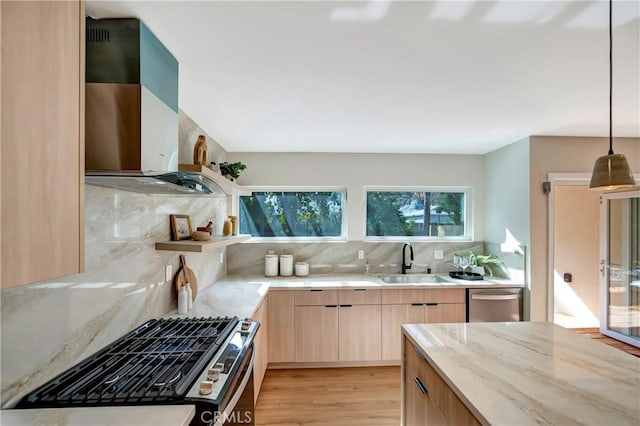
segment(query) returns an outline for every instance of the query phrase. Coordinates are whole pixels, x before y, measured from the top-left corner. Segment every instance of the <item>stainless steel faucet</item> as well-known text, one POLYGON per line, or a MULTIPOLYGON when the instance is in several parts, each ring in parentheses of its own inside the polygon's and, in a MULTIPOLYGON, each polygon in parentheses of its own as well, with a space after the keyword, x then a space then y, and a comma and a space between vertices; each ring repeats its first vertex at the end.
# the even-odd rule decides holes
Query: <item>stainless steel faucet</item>
POLYGON ((406 274, 406 271, 412 268, 412 264, 411 262, 408 266, 406 263, 406 248, 409 247, 410 251, 410 261, 412 262, 414 259, 414 254, 412 245, 409 243, 404 243, 402 250, 402 274, 406 274))

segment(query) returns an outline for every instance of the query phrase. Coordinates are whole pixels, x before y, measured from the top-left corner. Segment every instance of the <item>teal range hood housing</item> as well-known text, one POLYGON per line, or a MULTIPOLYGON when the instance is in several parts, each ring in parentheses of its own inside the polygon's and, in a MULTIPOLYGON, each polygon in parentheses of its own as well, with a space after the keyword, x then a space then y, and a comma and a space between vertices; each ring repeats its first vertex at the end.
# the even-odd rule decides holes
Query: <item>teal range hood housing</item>
POLYGON ((219 186, 197 173, 178 172, 178 61, 142 21, 133 18, 113 19, 94 19, 88 18, 86 22, 86 86, 85 183, 151 194, 162 194, 213 195, 222 193, 219 186))

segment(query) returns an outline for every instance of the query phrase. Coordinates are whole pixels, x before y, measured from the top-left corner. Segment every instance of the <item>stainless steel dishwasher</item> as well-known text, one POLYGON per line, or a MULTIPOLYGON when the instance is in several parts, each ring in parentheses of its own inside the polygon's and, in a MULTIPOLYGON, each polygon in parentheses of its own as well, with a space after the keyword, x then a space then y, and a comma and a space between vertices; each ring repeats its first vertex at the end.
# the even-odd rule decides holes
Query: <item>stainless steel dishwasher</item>
POLYGON ((485 288, 481 289, 467 289, 467 322, 499 322, 522 321, 522 288, 485 288))

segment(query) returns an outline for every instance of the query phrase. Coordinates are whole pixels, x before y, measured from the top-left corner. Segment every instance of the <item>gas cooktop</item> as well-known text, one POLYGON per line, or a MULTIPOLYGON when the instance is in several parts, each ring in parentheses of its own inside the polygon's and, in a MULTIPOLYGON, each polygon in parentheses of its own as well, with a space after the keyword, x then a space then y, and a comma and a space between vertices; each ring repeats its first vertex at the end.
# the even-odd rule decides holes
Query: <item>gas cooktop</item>
POLYGON ((35 408, 114 405, 163 404, 182 402, 190 388, 225 341, 237 327, 238 318, 187 318, 150 320, 24 397, 15 408, 35 408))

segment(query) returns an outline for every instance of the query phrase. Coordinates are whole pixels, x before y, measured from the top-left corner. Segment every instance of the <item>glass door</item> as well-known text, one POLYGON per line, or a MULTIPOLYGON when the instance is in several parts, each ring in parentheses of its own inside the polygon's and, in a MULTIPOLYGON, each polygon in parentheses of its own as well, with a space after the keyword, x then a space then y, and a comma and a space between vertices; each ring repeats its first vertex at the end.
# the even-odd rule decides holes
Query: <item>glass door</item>
POLYGON ((606 194, 601 196, 601 246, 600 267, 601 307, 600 311, 601 321, 601 333, 624 342, 640 347, 640 190, 606 194))

